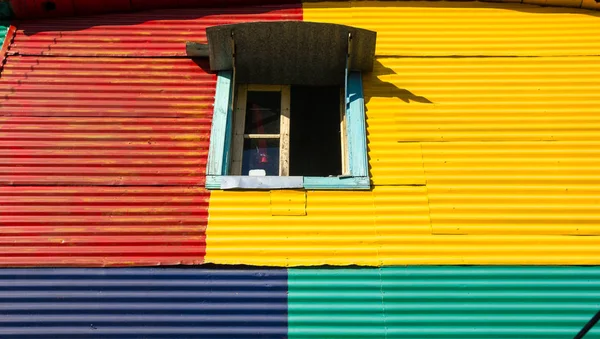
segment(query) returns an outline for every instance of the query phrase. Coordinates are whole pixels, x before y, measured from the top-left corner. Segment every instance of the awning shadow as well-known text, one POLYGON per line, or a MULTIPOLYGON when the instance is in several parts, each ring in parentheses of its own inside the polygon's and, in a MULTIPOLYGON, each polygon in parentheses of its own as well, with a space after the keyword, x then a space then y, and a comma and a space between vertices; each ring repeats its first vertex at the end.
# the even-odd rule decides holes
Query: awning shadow
POLYGON ((416 94, 407 89, 399 87, 393 83, 384 81, 380 79, 380 76, 395 74, 397 73, 392 69, 383 65, 378 59, 375 59, 373 72, 365 75, 364 86, 368 86, 364 91, 365 104, 368 104, 372 97, 398 98, 399 99, 406 103, 411 103, 413 102, 425 104, 433 104, 434 102, 427 98, 416 94))

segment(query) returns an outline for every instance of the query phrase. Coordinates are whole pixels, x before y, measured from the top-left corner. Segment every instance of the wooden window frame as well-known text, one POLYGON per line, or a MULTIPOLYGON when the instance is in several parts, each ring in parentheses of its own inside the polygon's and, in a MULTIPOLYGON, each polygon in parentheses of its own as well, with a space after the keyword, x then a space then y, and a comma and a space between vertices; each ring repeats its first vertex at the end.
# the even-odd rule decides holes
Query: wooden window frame
POLYGON ((342 89, 344 93, 340 111, 342 147, 342 175, 335 177, 309 177, 289 176, 289 128, 290 124, 289 95, 290 86, 254 85, 238 85, 236 90, 232 71, 221 71, 218 76, 207 166, 206 189, 217 189, 266 190, 280 189, 341 190, 366 190, 371 188, 368 169, 365 112, 361 72, 348 72, 346 87, 342 89), (268 137, 278 138, 285 137, 286 150, 280 145, 280 161, 286 159, 287 163, 280 166, 280 176, 254 177, 235 175, 229 173, 240 173, 244 137, 251 138, 256 136, 244 134, 245 113, 246 107, 245 96, 248 90, 255 91, 288 91, 288 94, 282 96, 281 124, 287 126, 281 126, 280 135, 269 135, 268 137), (239 90, 245 86, 244 98, 239 90))
POLYGON ((237 89, 236 105, 233 122, 232 164, 229 173, 231 175, 242 175, 243 147, 245 139, 277 139, 280 141, 279 172, 279 176, 289 176, 289 167, 290 103, 290 85, 266 85, 240 84, 237 89), (245 134, 245 126, 247 99, 247 92, 279 92, 281 96, 280 117, 280 134, 245 134))

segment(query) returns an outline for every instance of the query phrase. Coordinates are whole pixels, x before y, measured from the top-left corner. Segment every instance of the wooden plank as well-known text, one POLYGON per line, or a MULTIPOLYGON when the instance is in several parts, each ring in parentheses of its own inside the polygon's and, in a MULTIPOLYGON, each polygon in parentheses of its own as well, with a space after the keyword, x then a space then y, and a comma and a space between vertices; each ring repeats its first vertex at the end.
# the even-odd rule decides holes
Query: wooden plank
POLYGON ((209 175, 206 178, 206 183, 205 185, 206 189, 220 189, 223 176, 219 176, 209 175))
POLYGON ((244 138, 247 139, 278 139, 280 138, 280 134, 244 134, 244 138))
POLYGON ((222 175, 227 175, 230 170, 232 147, 233 120, 234 110, 234 104, 236 100, 236 78, 235 55, 234 58, 234 64, 230 88, 229 111, 228 115, 226 131, 226 136, 224 148, 224 160, 221 172, 222 175))
POLYGON ((289 161, 290 121, 290 94, 291 96, 290 86, 282 86, 281 97, 281 107, 280 130, 280 161, 279 176, 289 176, 289 161))
POLYGON ((209 150, 207 168, 207 175, 221 175, 222 173, 227 132, 227 127, 228 117, 231 115, 230 108, 232 72, 230 71, 219 72, 217 81, 215 99, 213 118, 211 130, 210 146, 209 150))
POLYGON ((319 189, 342 190, 366 190, 370 189, 370 181, 368 177, 303 177, 303 185, 305 189, 319 189))
POLYGON ((360 72, 350 72, 348 78, 348 85, 347 94, 348 106, 346 114, 347 140, 349 154, 348 158, 350 174, 355 177, 364 177, 368 176, 368 168, 367 149, 366 136, 365 113, 365 108, 362 84, 362 77, 360 72))
POLYGON ((341 146, 342 168, 342 174, 348 174, 348 153, 347 140, 346 117, 346 109, 345 90, 341 88, 340 93, 340 130, 341 146))
POLYGON ((243 148, 246 110, 247 90, 247 85, 239 85, 235 111, 233 122, 233 134, 232 161, 229 175, 241 175, 242 167, 243 148))

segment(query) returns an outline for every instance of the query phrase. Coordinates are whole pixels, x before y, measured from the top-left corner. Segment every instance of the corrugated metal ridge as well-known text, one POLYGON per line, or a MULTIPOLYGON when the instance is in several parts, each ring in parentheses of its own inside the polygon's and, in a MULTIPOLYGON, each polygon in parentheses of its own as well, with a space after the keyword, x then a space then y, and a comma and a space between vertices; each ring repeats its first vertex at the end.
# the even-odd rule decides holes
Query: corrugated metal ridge
MULTIPOLYGON (((289 338, 435 338, 440 339, 461 338, 536 338, 561 339, 572 338, 597 311, 600 306, 600 267, 523 267, 410 266, 406 267, 386 267, 378 269, 289 269, 289 338)), ((600 335, 600 326, 588 333, 589 339, 600 335)))
MULTIPOLYGON (((15 11, 15 16, 20 19, 51 16, 53 17, 62 16, 85 15, 112 12, 119 12, 161 8, 164 9, 176 7, 225 7, 239 5, 282 4, 293 3, 293 0, 235 0, 231 1, 219 0, 187 0, 174 2, 172 1, 150 0, 105 0, 101 1, 87 0, 74 0, 60 1, 59 11, 45 12, 40 8, 31 8, 26 5, 32 6, 39 5, 35 0, 13 0, 13 8, 15 11)), ((593 0, 496 0, 493 2, 524 3, 545 6, 598 9, 597 3, 593 0)), ((10 16, 7 4, 6 8, 3 12, 6 18, 10 16)), ((304 2, 322 2, 325 0, 308 0, 304 2)))
POLYGON ((200 337, 221 338, 285 338, 287 333, 287 272, 283 270, 186 269, 176 268, 153 269, 137 268, 130 269, 0 269, 0 337, 5 338, 21 338, 25 337, 86 338, 196 338, 200 337))
MULTIPOLYGON (((68 20, 78 26, 55 20, 21 23, 0 81, 2 116, 0 120, 0 186, 0 223, 5 234, 0 239, 0 266, 122 266, 200 264, 204 262, 208 202, 210 193, 204 188, 206 158, 209 141, 216 75, 208 72, 207 60, 197 61, 185 57, 185 39, 201 39, 207 25, 255 20, 301 19, 302 13, 298 6, 245 8, 170 11, 162 22, 153 20, 162 16, 159 12, 130 14, 119 24, 119 15, 68 20), (75 38, 68 43, 72 53, 62 56, 20 55, 19 34, 27 35, 40 27, 59 38, 73 33, 75 38), (120 38, 111 35, 120 31, 127 35, 132 26, 139 30, 133 33, 134 44, 120 44, 126 50, 145 50, 143 56, 135 53, 121 57, 111 51, 120 38), (79 40, 89 32, 76 30, 82 25, 90 27, 91 32, 82 45, 79 40), (89 49, 110 52, 103 56, 89 57, 89 49), (170 41, 175 31, 180 33, 176 43, 170 41)), ((55 50, 51 43, 34 38, 30 46, 38 51, 55 50)), ((261 330, 248 329, 250 337, 261 330)))
POLYGON ((119 14, 87 17, 83 18, 51 19, 20 23, 10 54, 31 55, 74 56, 149 56, 155 57, 163 56, 185 56, 185 41, 206 42, 205 28, 210 26, 254 21, 283 20, 302 20, 302 8, 297 5, 282 5, 280 6, 265 6, 210 9, 203 8, 180 10, 165 10, 136 13, 119 14))
POLYGON ((595 13, 584 10, 545 7, 507 3, 474 2, 462 1, 354 1, 343 3, 336 2, 314 3, 304 3, 304 18, 309 21, 338 23, 376 31, 378 33, 376 55, 389 57, 400 56, 442 56, 447 57, 468 56, 477 58, 483 56, 556 56, 570 55, 575 56, 590 55, 597 56, 600 49, 600 38, 594 32, 600 29, 600 22, 595 13))
MULTIPOLYGON (((191 268, 75 269, 0 269, 0 333, 4 339, 38 336, 68 337, 145 338, 196 338, 201 335, 216 338, 401 338, 539 338, 559 339, 571 338, 600 307, 600 267, 533 267, 511 266, 486 267, 452 266, 411 266, 403 267, 336 269, 238 269, 222 267, 213 269, 191 268)), ((600 333, 600 327, 588 334, 593 338, 600 333)))
POLYGON ((2 226, 2 236, 0 240, 0 266, 120 266, 141 265, 202 264, 205 251, 205 235, 209 194, 204 188, 186 187, 34 187, 0 186, 0 222, 2 226))
POLYGON ((207 61, 197 62, 187 59, 153 59, 33 57, 10 56, 0 80, 0 91, 5 93, 0 101, 4 116, 0 121, 0 184, 15 185, 204 185, 216 76, 205 71, 208 65, 207 61))

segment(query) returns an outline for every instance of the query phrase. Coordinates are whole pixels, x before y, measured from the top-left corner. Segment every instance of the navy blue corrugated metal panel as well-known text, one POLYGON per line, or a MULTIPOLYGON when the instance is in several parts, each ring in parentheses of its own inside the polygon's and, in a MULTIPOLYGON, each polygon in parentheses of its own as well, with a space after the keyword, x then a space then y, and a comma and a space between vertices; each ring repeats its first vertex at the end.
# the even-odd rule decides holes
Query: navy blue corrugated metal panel
MULTIPOLYGON (((585 267, 537 266, 409 266, 365 269, 289 269, 289 337, 293 339, 318 338, 358 338, 465 339, 511 338, 528 339, 571 339, 600 308, 600 266, 585 267)), ((600 338, 600 327, 592 330, 587 338, 600 338)))
POLYGON ((212 338, 285 338, 287 334, 287 274, 285 270, 217 270, 172 268, 154 269, 114 269, 0 269, 0 338, 212 338))

